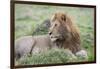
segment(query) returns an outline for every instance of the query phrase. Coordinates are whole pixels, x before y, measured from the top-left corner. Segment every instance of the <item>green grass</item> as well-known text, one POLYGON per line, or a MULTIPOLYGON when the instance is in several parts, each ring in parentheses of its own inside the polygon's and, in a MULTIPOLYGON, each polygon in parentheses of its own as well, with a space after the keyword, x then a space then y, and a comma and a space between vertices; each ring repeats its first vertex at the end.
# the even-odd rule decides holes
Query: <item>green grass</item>
MULTIPOLYGON (((29 5, 21 4, 23 5, 17 4, 15 6, 15 39, 16 39, 22 36, 27 35, 32 35, 33 31, 34 33, 35 28, 39 27, 37 26, 39 25, 46 19, 50 18, 52 15, 54 13, 60 11, 58 12, 63 12, 68 13, 71 17, 73 22, 79 27, 81 36, 82 46, 84 48, 87 50, 89 58, 88 57, 88 61, 93 61, 94 59, 94 9, 90 8, 81 8, 75 7, 77 8, 73 7, 63 7, 57 6, 59 7, 51 6, 47 6, 43 5, 45 6, 37 5, 29 5)), ((41 63, 39 64, 55 63, 66 63, 68 59, 66 58, 67 56, 63 51, 63 54, 61 49, 61 51, 59 50, 58 52, 54 51, 50 51, 44 55, 45 54, 36 55, 31 57, 27 57, 25 58, 21 61, 16 61, 20 64, 36 64, 41 63), (60 56, 62 58, 57 58, 60 56), (64 59, 64 62, 63 61, 64 59)), ((40 31, 42 32, 37 35, 44 35, 42 34, 47 33, 47 31, 40 31)), ((81 59, 76 60, 78 61, 81 59)), ((73 60, 69 61, 72 62, 72 61, 73 60)))
MULTIPOLYGON (((84 61, 82 59, 78 60, 76 56, 75 56, 67 50, 61 49, 53 49, 49 50, 49 51, 38 54, 34 54, 31 56, 27 56, 22 58, 15 63, 19 63, 16 65, 28 65, 35 64, 33 65, 42 64, 50 64, 63 63, 76 62, 84 61)), ((84 60, 85 60, 85 59, 84 58, 84 60)))

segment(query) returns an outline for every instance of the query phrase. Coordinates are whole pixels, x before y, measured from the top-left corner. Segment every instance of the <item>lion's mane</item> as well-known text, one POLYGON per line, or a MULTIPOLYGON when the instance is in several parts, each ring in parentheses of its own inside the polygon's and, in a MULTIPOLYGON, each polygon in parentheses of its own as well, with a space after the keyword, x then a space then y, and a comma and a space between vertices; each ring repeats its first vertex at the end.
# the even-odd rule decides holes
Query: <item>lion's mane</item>
POLYGON ((56 20, 58 21, 59 24, 60 22, 60 27, 59 27, 61 31, 60 33, 62 33, 62 35, 64 39, 65 40, 60 40, 59 42, 59 40, 55 42, 55 43, 59 45, 59 44, 62 45, 63 48, 68 48, 69 49, 74 53, 78 52, 81 48, 81 43, 79 30, 77 26, 72 22, 70 17, 64 13, 56 13, 52 16, 51 21, 51 23, 56 20))

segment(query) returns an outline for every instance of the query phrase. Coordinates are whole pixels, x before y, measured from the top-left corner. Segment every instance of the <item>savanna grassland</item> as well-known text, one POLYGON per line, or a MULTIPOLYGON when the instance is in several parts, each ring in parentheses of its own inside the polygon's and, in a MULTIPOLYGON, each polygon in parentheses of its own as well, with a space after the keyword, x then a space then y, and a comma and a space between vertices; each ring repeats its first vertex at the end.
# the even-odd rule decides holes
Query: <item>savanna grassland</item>
MULTIPOLYGON (((54 14, 52 13, 59 12, 63 12, 69 15, 73 22, 78 26, 80 30, 82 47, 87 50, 88 54, 89 58, 88 56, 88 61, 94 61, 94 46, 95 48, 94 43, 94 9, 92 8, 87 8, 73 7, 55 6, 51 6, 43 5, 45 6, 37 5, 20 4, 16 4, 15 7, 15 39, 16 39, 23 36, 30 35, 43 35, 48 33, 47 29, 40 27, 41 26, 42 26, 43 21, 47 19, 51 19, 49 18, 54 14), (38 33, 34 34, 33 33, 37 27, 39 27, 43 30, 36 32, 38 33)), ((72 57, 67 56, 67 55, 62 48, 61 50, 60 50, 51 50, 45 53, 41 53, 37 55, 38 54, 31 56, 33 57, 25 57, 20 61, 15 62, 18 64, 45 64, 60 63, 73 62, 73 58, 70 60, 68 59, 72 57)), ((82 59, 80 58, 76 60, 74 60, 76 62, 82 61, 82 59)))

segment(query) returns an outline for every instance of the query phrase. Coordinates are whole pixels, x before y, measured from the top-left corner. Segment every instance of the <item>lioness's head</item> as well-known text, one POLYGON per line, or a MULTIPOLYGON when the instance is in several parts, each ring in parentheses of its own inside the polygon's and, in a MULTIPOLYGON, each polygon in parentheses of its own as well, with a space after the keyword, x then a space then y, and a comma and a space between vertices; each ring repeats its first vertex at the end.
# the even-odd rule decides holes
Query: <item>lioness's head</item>
POLYGON ((51 24, 50 31, 49 29, 49 34, 51 38, 52 41, 63 40, 65 39, 68 34, 69 36, 70 29, 67 25, 67 23, 69 20, 69 18, 65 15, 67 14, 61 13, 55 13, 51 18, 50 22, 51 24))

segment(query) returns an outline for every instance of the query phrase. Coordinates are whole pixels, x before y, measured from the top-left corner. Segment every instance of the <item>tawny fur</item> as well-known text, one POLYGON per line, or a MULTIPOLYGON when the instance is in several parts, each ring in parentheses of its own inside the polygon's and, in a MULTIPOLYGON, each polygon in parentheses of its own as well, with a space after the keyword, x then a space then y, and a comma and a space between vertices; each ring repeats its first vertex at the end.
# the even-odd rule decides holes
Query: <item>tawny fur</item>
POLYGON ((74 24, 69 17, 69 16, 63 13, 56 13, 52 16, 51 21, 51 27, 49 32, 53 34, 50 35, 55 38, 57 38, 57 40, 55 40, 56 45, 58 42, 58 46, 59 44, 63 45, 61 47, 66 49, 66 48, 70 50, 74 53, 75 53, 81 50, 81 43, 79 30, 77 26, 75 25, 74 24), (58 38, 57 36, 58 34, 58 38))
POLYGON ((28 54, 37 54, 41 52, 44 52, 50 49, 50 48, 52 48, 52 46, 54 47, 54 44, 51 42, 50 37, 48 35, 40 35, 40 36, 24 36, 24 37, 19 38, 15 41, 15 57, 16 57, 16 59, 18 59, 21 58, 22 56, 28 55, 28 54), (53 44, 53 45, 52 45, 53 44))

